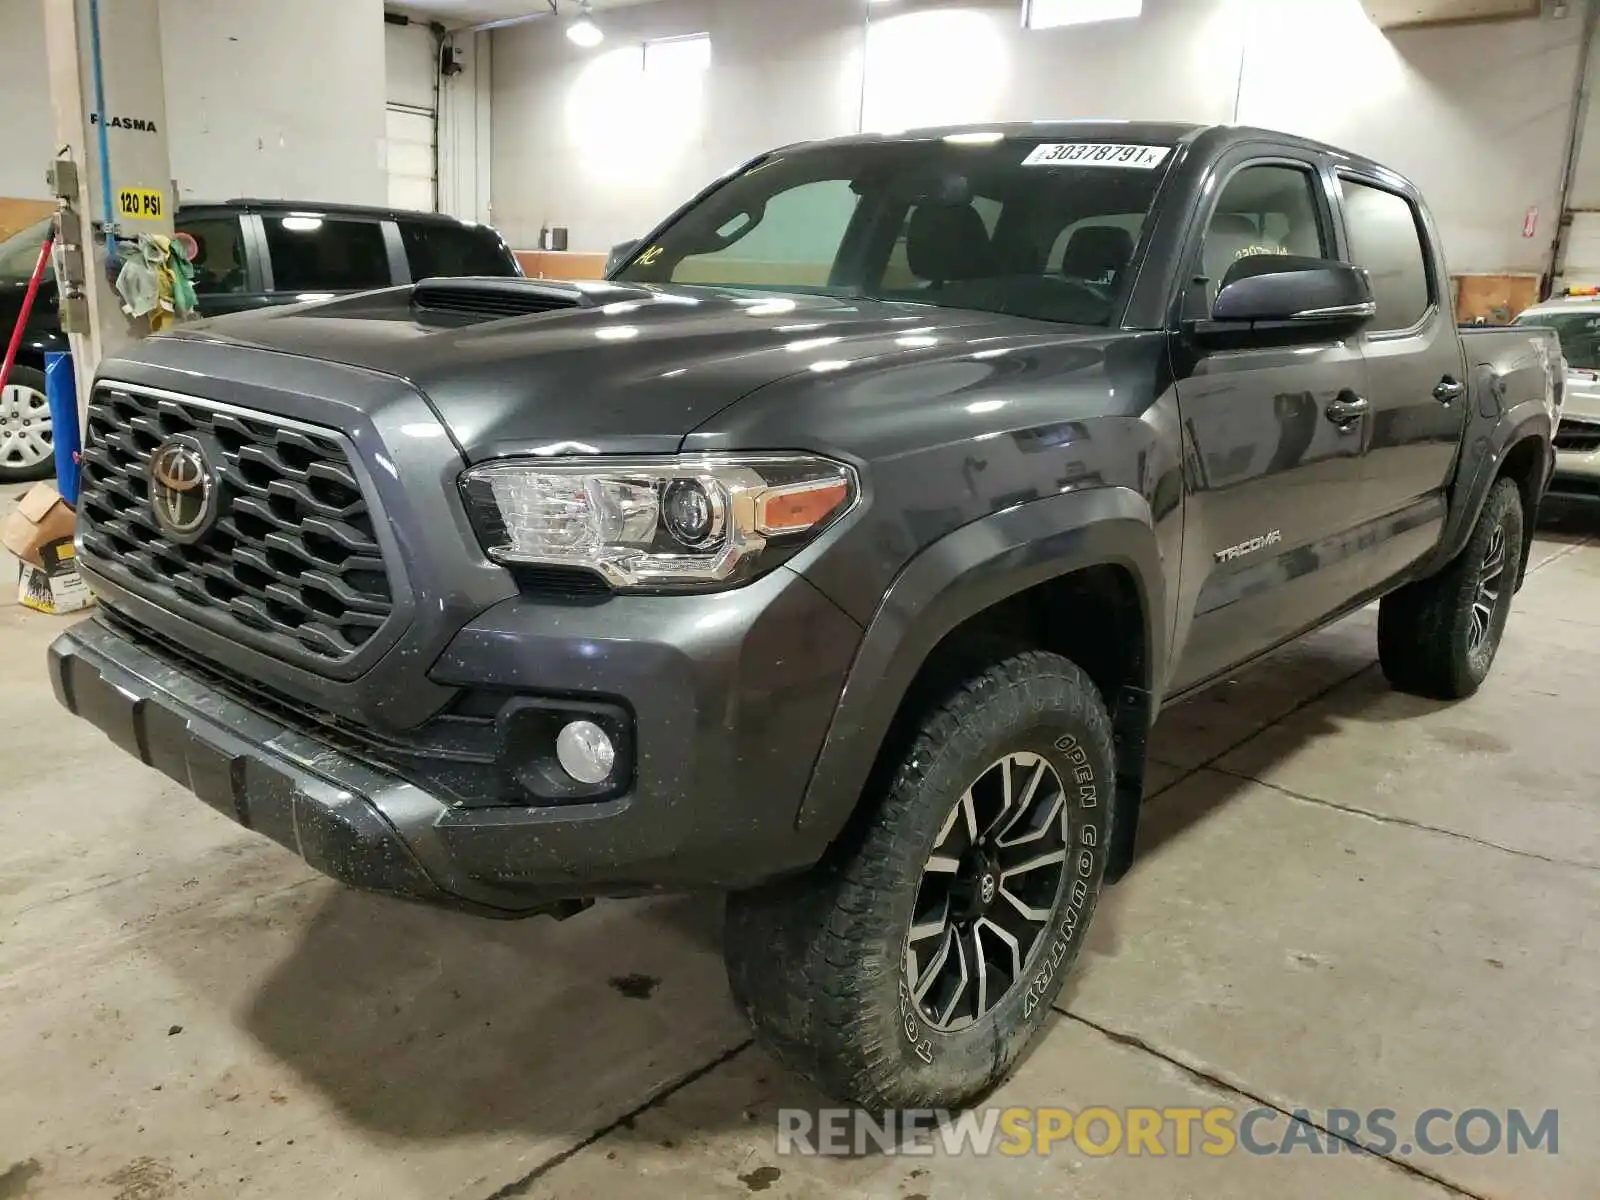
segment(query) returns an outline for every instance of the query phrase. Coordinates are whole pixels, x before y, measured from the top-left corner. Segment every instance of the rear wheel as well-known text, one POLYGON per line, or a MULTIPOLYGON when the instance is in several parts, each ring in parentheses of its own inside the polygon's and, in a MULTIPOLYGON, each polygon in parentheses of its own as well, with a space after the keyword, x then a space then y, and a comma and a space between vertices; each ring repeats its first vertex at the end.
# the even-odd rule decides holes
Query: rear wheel
POLYGON ((1524 519, 1520 490, 1513 480, 1502 479, 1495 484, 1465 550, 1439 574, 1410 584, 1385 598, 1380 606, 1379 635, 1380 662, 1386 678, 1396 689, 1436 699, 1462 699, 1475 693, 1489 674, 1505 628, 1523 563, 1524 519))
POLYGON ((983 1093, 1005 1076, 1041 1026, 1084 939, 1097 901, 1109 842, 1114 779, 1110 720, 1093 684, 1077 666, 1055 655, 1029 651, 977 672, 924 719, 869 821, 809 875, 730 897, 727 928, 728 973, 736 999, 773 1055, 839 1099, 876 1107, 956 1107, 983 1093))
POLYGON ((54 473, 54 451, 51 418, 45 394, 45 380, 43 374, 31 368, 16 366, 0 394, 0 483, 30 481, 48 478, 54 473))

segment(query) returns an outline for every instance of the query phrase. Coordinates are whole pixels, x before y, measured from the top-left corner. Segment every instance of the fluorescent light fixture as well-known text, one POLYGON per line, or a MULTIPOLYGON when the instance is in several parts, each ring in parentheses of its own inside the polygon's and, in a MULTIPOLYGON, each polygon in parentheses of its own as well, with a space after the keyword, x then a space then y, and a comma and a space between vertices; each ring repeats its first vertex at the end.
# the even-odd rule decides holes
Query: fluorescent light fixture
POLYGON ((1114 20, 1138 18, 1142 13, 1143 0, 1025 0, 1025 24, 1027 28, 1037 30, 1114 20))
POLYGON ((281 225, 284 230, 294 232, 314 232, 322 228, 323 222, 321 217, 303 214, 294 214, 282 218, 281 225))
POLYGON ((973 131, 947 135, 942 139, 945 143, 956 145, 991 145, 1003 141, 1005 136, 1003 132, 997 131, 973 131))

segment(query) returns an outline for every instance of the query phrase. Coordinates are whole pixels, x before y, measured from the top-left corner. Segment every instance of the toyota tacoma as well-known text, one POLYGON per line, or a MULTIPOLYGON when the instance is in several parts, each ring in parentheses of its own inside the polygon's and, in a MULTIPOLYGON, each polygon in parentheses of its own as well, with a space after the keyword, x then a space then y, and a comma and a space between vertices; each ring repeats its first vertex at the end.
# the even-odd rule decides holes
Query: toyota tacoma
POLYGON ((725 954, 735 997, 776 1057, 836 1096, 875 1106, 958 1106, 1002 1079, 1041 1025, 1084 941, 1103 887, 1131 864, 1150 728, 1163 705, 1379 598, 1378 655, 1395 687, 1448 700, 1473 694, 1496 657, 1551 469, 1565 367, 1551 330, 1457 331, 1437 231, 1417 190, 1389 169, 1323 145, 1258 129, 1092 122, 941 129, 798 145, 764 155, 714 184, 622 255, 607 281, 437 280, 310 305, 224 317, 142 341, 101 365, 89 411, 78 534, 80 563, 103 605, 49 651, 60 702, 221 812, 349 884, 489 915, 570 914, 592 899, 710 888, 728 893, 725 954))

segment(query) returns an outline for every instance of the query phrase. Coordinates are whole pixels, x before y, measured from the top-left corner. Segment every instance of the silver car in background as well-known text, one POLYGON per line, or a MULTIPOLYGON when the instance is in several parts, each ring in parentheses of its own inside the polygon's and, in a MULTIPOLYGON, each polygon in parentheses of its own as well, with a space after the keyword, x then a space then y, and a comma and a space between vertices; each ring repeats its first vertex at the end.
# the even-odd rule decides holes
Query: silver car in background
POLYGON ((1600 290, 1582 289, 1548 300, 1521 313, 1513 324, 1547 327, 1556 331, 1567 364, 1564 406, 1555 442, 1557 462, 1549 493, 1550 497, 1600 501, 1600 290))

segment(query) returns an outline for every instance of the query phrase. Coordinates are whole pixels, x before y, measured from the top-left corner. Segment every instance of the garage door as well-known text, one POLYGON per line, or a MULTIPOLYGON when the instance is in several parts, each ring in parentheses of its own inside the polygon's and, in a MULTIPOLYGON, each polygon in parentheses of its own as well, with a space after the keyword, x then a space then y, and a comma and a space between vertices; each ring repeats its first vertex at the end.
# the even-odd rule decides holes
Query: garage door
POLYGON ((433 212, 437 206, 436 170, 437 110, 438 103, 437 46, 432 32, 421 23, 398 23, 404 19, 391 17, 386 25, 386 81, 388 202, 392 207, 433 212))
POLYGON ((387 112, 387 140, 388 202, 393 208, 432 211, 436 208, 435 168, 435 142, 437 123, 434 114, 390 106, 387 112))
POLYGON ((1600 212, 1590 211, 1573 212, 1565 248, 1564 265, 1556 286, 1600 285, 1600 212))

